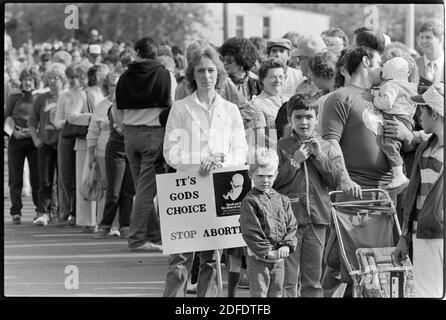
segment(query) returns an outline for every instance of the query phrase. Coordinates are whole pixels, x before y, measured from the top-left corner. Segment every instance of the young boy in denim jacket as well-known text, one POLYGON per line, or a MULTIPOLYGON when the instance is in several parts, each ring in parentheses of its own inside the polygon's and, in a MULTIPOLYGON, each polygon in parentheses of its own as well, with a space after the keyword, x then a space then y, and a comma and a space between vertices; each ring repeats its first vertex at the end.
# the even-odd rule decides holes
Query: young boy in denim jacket
POLYGON ((248 172, 255 187, 246 195, 241 204, 240 225, 242 235, 248 247, 247 265, 250 293, 250 297, 282 297, 284 274, 284 258, 294 251, 297 241, 296 237, 297 223, 292 211, 289 199, 275 191, 272 186, 277 175, 278 159, 277 153, 272 149, 259 148, 255 154, 256 156, 251 163, 248 172))
POLYGON ((434 84, 425 91, 422 95, 412 96, 411 100, 418 104, 421 112, 420 118, 423 129, 427 134, 432 133, 431 137, 417 148, 403 210, 404 215, 402 235, 393 254, 396 261, 407 258, 409 245, 413 245, 413 262, 415 297, 432 298, 439 298, 443 296, 443 268, 444 224, 443 191, 444 181, 443 174, 444 152, 444 91, 443 84, 434 84))
POLYGON ((288 118, 293 130, 291 136, 281 139, 278 144, 279 166, 279 172, 273 187, 280 193, 290 197, 293 212, 298 222, 298 228, 297 232, 298 244, 295 252, 286 259, 285 265, 284 297, 323 297, 324 293, 320 282, 322 270, 322 263, 327 226, 329 226, 332 220, 330 207, 329 188, 335 189, 340 182, 342 170, 340 162, 342 158, 329 143, 316 134, 315 128, 318 121, 318 107, 314 98, 306 94, 296 94, 289 100, 287 108, 288 118))

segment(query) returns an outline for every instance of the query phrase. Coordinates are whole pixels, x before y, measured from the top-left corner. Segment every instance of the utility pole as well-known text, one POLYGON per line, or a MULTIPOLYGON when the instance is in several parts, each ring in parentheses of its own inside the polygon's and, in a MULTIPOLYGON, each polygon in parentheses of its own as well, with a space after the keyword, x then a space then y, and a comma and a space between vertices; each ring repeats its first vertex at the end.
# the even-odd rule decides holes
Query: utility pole
POLYGON ((407 4, 406 18, 405 39, 406 44, 408 47, 413 49, 415 46, 414 40, 415 28, 415 9, 414 4, 407 4))
POLYGON ((226 41, 228 37, 228 14, 227 3, 223 3, 223 41, 226 41))

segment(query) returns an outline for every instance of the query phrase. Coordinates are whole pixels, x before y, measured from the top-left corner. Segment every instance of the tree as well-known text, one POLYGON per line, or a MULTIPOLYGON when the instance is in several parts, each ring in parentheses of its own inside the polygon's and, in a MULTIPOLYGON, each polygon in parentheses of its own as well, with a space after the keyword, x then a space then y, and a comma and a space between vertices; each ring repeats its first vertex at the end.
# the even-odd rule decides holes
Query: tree
POLYGON ((131 3, 125 4, 113 3, 109 4, 103 3, 88 3, 76 4, 79 9, 79 29, 75 32, 65 29, 64 24, 66 16, 64 11, 67 4, 49 4, 7 4, 5 10, 12 14, 12 19, 15 23, 10 23, 10 27, 7 31, 12 37, 14 46, 17 47, 24 43, 30 38, 35 42, 39 42, 56 40, 67 41, 74 36, 82 42, 86 41, 90 29, 94 27, 99 30, 105 40, 133 42, 139 38, 147 36, 160 40, 169 41, 182 47, 186 38, 192 31, 192 25, 197 22, 206 28, 204 17, 206 13, 204 5, 196 3, 131 3))

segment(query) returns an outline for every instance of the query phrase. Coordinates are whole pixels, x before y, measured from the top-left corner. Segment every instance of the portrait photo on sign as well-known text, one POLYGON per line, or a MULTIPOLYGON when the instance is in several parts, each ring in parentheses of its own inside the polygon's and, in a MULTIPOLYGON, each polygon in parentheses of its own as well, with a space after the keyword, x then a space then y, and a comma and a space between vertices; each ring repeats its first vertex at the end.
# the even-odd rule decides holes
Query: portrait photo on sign
POLYGON ((221 217, 240 214, 240 210, 241 202, 252 186, 247 170, 238 171, 215 173, 213 175, 214 190, 216 207, 216 213, 217 217, 221 217))

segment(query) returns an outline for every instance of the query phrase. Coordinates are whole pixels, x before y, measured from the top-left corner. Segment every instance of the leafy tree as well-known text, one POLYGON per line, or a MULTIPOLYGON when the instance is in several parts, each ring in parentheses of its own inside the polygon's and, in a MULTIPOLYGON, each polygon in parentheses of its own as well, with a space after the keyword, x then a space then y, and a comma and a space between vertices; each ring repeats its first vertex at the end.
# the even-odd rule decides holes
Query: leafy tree
POLYGON ((204 17, 206 13, 205 7, 197 3, 119 3, 89 3, 75 4, 79 9, 79 30, 74 31, 65 29, 64 24, 67 15, 64 8, 69 4, 50 4, 7 4, 5 10, 11 13, 12 17, 7 26, 7 32, 11 35, 15 47, 19 46, 31 38, 36 42, 58 40, 67 41, 73 37, 86 42, 90 28, 97 28, 106 40, 133 42, 139 38, 147 36, 166 41, 182 46, 188 35, 192 34, 193 30, 192 26, 197 23, 206 28, 204 17))

